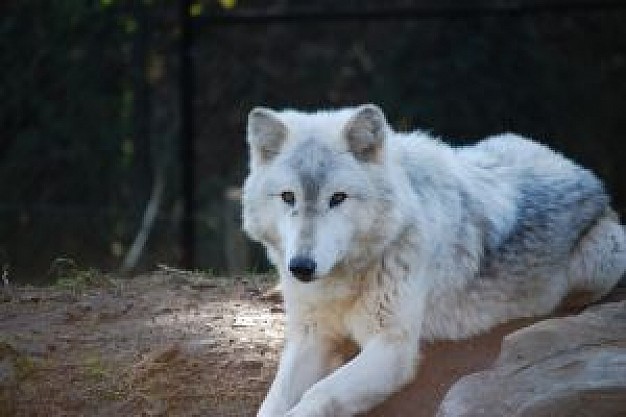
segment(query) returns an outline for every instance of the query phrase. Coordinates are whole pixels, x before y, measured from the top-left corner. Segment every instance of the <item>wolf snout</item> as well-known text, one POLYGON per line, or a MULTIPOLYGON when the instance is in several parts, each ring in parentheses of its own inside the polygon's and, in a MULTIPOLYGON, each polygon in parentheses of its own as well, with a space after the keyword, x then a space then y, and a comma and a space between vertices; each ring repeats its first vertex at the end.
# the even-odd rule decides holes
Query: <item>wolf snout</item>
POLYGON ((308 282, 313 280, 316 267, 316 262, 312 259, 308 257, 304 256, 295 256, 290 260, 289 265, 289 269, 294 276, 299 280, 304 282, 308 282))

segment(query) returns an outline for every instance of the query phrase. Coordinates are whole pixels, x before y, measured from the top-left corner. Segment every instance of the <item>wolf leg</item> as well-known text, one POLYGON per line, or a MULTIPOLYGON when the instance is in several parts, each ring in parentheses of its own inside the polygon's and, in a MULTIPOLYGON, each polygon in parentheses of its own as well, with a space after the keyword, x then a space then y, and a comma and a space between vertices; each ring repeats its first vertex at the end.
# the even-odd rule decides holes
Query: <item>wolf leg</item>
POLYGON ((298 335, 292 338, 288 338, 287 344, 282 355, 277 373, 266 398, 258 411, 257 417, 282 417, 295 404, 299 401, 302 394, 331 370, 335 359, 330 344, 322 337, 309 333, 298 335))
POLYGON ((581 239, 572 252, 569 267, 570 294, 564 303, 568 306, 582 306, 599 299, 610 291, 617 283, 626 271, 626 231, 617 218, 614 212, 610 211, 597 222, 581 239))
POLYGON ((381 335, 376 336, 366 344, 360 354, 327 377, 318 382, 305 393, 299 403, 287 413, 287 417, 320 417, 351 416, 369 409, 410 381, 414 374, 418 356, 418 337, 387 335, 381 335))

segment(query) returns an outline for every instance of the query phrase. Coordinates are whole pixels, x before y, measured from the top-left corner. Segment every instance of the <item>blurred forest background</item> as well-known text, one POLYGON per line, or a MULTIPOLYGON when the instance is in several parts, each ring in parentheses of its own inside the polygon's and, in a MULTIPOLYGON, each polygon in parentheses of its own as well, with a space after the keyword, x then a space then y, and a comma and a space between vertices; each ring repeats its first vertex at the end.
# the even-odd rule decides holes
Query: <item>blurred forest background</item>
POLYGON ((105 270, 153 268, 157 262, 223 272, 267 268, 259 249, 248 245, 240 233, 237 188, 245 177, 247 157, 244 135, 246 113, 255 105, 312 109, 375 102, 384 108, 392 125, 401 130, 423 128, 455 144, 470 143, 495 132, 513 131, 539 139, 598 172, 605 179, 623 218, 626 213, 626 152, 623 147, 626 128, 626 3, 613 1, 545 0, 389 0, 385 1, 225 0, 180 1, 166 0, 7 0, 0 3, 0 264, 14 281, 47 280, 60 260, 105 270), (183 238, 185 214, 192 214, 193 252, 187 255, 183 238), (191 211, 185 209, 190 194, 194 202, 191 211), (185 135, 192 135, 191 147, 185 144, 185 135))

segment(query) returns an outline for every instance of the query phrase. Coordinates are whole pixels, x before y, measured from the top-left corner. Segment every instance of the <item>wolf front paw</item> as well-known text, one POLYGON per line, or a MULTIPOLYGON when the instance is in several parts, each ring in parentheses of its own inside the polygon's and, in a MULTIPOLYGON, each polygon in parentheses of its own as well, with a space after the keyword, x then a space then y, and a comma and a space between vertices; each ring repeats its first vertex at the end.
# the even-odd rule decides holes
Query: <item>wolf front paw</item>
POLYGON ((313 407, 308 407, 296 406, 285 415, 285 417, 331 417, 331 415, 325 413, 321 410, 317 408, 313 407))
POLYGON ((285 417, 338 417, 338 415, 332 406, 332 402, 327 400, 321 399, 307 398, 305 397, 294 407, 287 413, 285 417))
POLYGON ((261 407, 257 412, 256 417, 284 417, 288 409, 286 405, 282 403, 270 402, 264 402, 261 407))
POLYGON ((261 409, 257 412, 256 417, 282 417, 286 416, 287 411, 283 408, 267 409, 266 407, 265 409, 261 409))

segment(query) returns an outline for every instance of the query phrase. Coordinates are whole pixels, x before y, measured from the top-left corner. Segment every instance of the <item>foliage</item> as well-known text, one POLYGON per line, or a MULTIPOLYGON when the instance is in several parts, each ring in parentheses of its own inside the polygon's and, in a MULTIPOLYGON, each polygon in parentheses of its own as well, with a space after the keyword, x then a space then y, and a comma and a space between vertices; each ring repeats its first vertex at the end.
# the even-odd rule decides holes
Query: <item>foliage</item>
POLYGON ((123 157, 122 144, 125 137, 129 135, 132 98, 128 79, 119 76, 130 57, 129 36, 123 28, 112 32, 111 28, 122 24, 116 15, 93 4, 81 1, 27 1, 11 4, 1 17, 0 56, 3 73, 0 89, 3 98, 0 114, 3 131, 0 157, 5 161, 0 172, 0 183, 5 184, 20 178, 20 187, 3 187, 3 204, 63 203, 106 202, 117 199, 119 178, 124 165, 120 163, 123 157), (63 187, 40 187, 43 181, 52 184, 63 184, 63 187))
POLYGON ((86 289, 92 287, 111 287, 115 285, 103 274, 97 270, 92 268, 88 269, 80 268, 73 259, 67 258, 57 258, 52 264, 48 273, 49 278, 57 288, 68 290, 75 294, 80 294, 86 289))
MULTIPOLYGON (((27 0, 5 4, 0 15, 0 95, 3 99, 0 103, 0 215, 0 261, 11 263, 12 272, 19 276, 32 271, 26 258, 36 251, 44 265, 63 252, 82 256, 100 266, 110 267, 117 264, 136 231, 138 219, 151 187, 152 169, 152 151, 150 135, 149 83, 157 83, 163 72, 163 60, 157 48, 150 45, 149 14, 171 2, 133 1, 27 0)), ((168 45, 166 38, 158 46, 168 45)), ((164 136, 160 131, 156 143, 164 136)))
MULTIPOLYGON (((626 213, 626 187, 621 139, 626 131, 626 120, 621 113, 626 104, 626 10, 563 11, 558 13, 461 15, 451 18, 305 21, 209 24, 205 17, 258 10, 276 13, 298 9, 357 11, 381 7, 379 2, 280 0, 193 0, 189 12, 194 21, 193 35, 195 158, 196 186, 197 267, 219 271, 225 269, 224 231, 238 229, 237 203, 224 204, 224 189, 239 185, 245 175, 247 150, 243 138, 246 113, 255 105, 312 109, 376 102, 384 107, 392 124, 401 129, 425 128, 458 144, 503 131, 515 131, 544 141, 605 177, 619 212, 626 213)), ((105 270, 118 268, 138 230, 157 170, 165 180, 163 201, 140 265, 148 268, 159 262, 178 264, 178 225, 181 213, 177 140, 179 128, 179 2, 168 0, 14 0, 0 3, 0 244, 0 265, 9 264, 10 281, 43 276, 52 261, 62 254, 105 270)), ((389 0, 385 8, 415 6, 408 0, 389 0)), ((265 267, 257 250, 251 264, 265 267)), ((420 7, 439 4, 431 0, 420 2, 420 7)))

